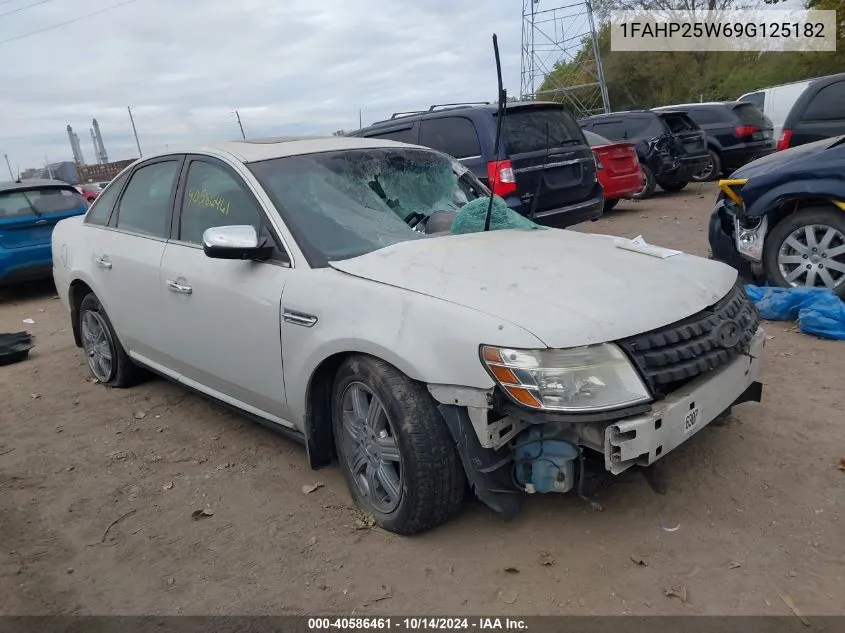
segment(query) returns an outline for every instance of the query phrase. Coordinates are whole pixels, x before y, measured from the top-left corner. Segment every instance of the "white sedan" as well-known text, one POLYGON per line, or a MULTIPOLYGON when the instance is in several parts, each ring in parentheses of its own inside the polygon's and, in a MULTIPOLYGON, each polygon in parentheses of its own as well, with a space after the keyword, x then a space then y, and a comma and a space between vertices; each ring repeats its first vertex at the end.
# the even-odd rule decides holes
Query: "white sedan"
POLYGON ((736 272, 722 264, 621 239, 554 229, 508 229, 513 214, 496 200, 493 230, 465 234, 456 228, 488 202, 486 187, 453 159, 428 149, 380 139, 332 138, 232 142, 164 154, 137 161, 111 182, 84 216, 59 222, 53 234, 54 279, 93 375, 106 386, 128 387, 150 370, 217 399, 304 442, 313 468, 323 467, 338 457, 354 500, 386 529, 409 534, 440 524, 459 511, 468 483, 481 499, 505 516, 513 515, 522 492, 586 492, 584 473, 594 468, 610 477, 632 467, 648 467, 733 405, 760 398, 759 369, 763 336, 756 311, 736 283, 736 272))

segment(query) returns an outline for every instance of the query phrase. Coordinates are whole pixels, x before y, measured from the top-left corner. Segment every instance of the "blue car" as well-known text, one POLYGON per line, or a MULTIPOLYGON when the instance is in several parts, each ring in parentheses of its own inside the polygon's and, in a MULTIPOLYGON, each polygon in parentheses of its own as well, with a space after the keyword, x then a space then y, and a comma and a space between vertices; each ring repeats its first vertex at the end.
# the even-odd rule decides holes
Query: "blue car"
POLYGON ((0 286, 38 279, 48 278, 52 276, 51 237, 54 226, 61 220, 86 213, 88 205, 74 187, 62 181, 45 179, 5 183, 0 183, 0 286))

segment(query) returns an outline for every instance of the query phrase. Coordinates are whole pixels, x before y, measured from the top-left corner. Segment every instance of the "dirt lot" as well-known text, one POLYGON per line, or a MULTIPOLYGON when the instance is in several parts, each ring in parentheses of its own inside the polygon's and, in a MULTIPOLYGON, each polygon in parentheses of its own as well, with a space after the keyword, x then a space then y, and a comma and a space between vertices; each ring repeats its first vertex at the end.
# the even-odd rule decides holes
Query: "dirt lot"
MULTIPOLYGON (((845 417, 842 412, 843 346, 793 332, 790 324, 768 324, 764 403, 741 405, 726 425, 707 429, 664 460, 669 479, 668 495, 658 496, 637 476, 601 494, 602 513, 570 495, 530 498, 517 520, 506 524, 475 500, 454 521, 422 536, 405 538, 361 527, 338 468, 311 472, 302 447, 161 379, 127 390, 110 390, 93 383, 71 336, 69 321, 49 285, 3 293, 0 297, 0 331, 30 330, 39 338, 29 361, 0 369, 0 614, 264 614, 342 612, 394 614, 790 614, 781 593, 806 614, 842 614, 845 567, 842 510, 845 499, 845 474, 836 466, 845 453, 845 417), (192 510, 210 508, 214 515, 192 521, 192 510), (306 496, 301 487, 319 481, 325 486, 306 496), (668 587, 686 594, 686 601, 664 594, 668 587)), ((624 235, 704 255, 712 185, 639 203, 623 203, 612 215, 582 230, 624 235)))

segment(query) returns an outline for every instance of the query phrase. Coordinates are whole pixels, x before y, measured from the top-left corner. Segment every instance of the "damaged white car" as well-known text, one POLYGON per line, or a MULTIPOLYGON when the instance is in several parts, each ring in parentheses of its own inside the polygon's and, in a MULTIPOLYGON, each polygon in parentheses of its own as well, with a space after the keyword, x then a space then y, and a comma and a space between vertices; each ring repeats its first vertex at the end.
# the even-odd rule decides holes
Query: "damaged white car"
POLYGON ((93 376, 106 386, 129 387, 150 370, 215 398, 304 442, 314 469, 338 459, 356 503, 386 529, 408 534, 436 526, 457 513, 468 488, 505 517, 513 516, 523 492, 584 492, 590 473, 612 475, 653 464, 736 403, 760 399, 759 371, 764 337, 754 307, 736 283, 736 271, 720 263, 619 238, 540 228, 496 203, 487 211, 489 189, 449 157, 428 149, 378 139, 328 138, 232 142, 138 160, 111 183, 83 217, 60 221, 53 234, 54 278, 93 376))

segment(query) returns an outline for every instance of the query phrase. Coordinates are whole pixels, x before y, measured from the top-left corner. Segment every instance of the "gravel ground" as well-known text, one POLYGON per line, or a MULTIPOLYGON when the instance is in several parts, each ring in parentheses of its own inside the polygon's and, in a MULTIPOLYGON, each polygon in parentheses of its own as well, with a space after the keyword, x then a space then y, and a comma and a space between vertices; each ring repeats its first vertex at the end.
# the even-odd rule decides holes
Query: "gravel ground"
MULTIPOLYGON (((845 561, 841 516, 845 492, 845 473, 836 467, 845 455, 845 419, 841 407, 842 344, 798 334, 790 324, 768 323, 764 403, 738 406, 726 425, 709 428, 665 458, 669 493, 656 496, 641 477, 633 477, 601 494, 602 513, 571 495, 529 498, 517 520, 505 524, 478 501, 470 501, 456 520, 425 534, 405 539, 362 524, 337 467, 313 473, 302 447, 173 384, 156 379, 129 390, 110 390, 93 383, 72 338, 69 321, 49 283, 0 293, 0 331, 31 330, 38 340, 29 360, 0 370, 0 614, 267 614, 339 612, 362 614, 790 614, 782 594, 805 614, 842 614, 845 561), (192 512, 205 507, 213 514, 193 521, 192 512), (301 487, 317 482, 324 485, 306 496, 301 487)), ((577 230, 645 237, 649 242, 706 255, 706 223, 714 194, 712 185, 699 185, 681 193, 621 204, 611 215, 577 230)))

